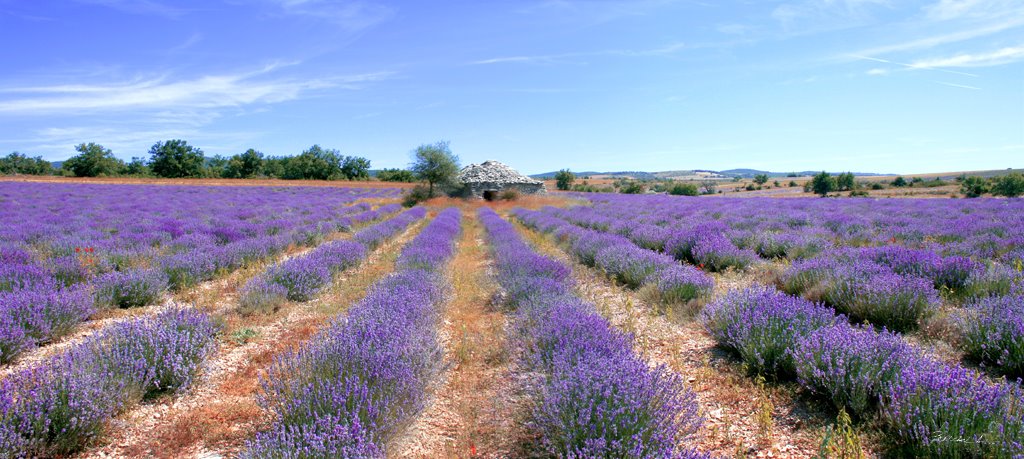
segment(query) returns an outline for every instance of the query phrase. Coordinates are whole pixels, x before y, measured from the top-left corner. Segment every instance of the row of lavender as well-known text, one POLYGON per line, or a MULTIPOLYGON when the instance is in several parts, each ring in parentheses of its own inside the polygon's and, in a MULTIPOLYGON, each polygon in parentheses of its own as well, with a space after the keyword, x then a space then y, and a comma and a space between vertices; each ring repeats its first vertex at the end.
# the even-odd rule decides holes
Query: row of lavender
POLYGON ((565 220, 538 211, 516 208, 512 213, 514 217, 529 228, 553 235, 579 262, 599 269, 631 288, 649 286, 663 304, 676 304, 709 299, 715 282, 710 276, 689 265, 681 265, 672 257, 643 248, 621 235, 605 233, 571 224, 565 220))
POLYGON ((461 212, 456 208, 448 208, 440 213, 402 252, 397 261, 397 272, 377 282, 365 298, 351 308, 347 316, 339 318, 300 349, 278 359, 262 383, 265 394, 260 403, 276 417, 273 426, 250 442, 242 457, 258 458, 303 457, 384 457, 387 442, 396 435, 407 420, 423 407, 427 385, 443 365, 442 349, 436 332, 445 290, 441 269, 452 256, 456 237, 460 231, 461 212))
POLYGON ((179 289, 213 277, 216 272, 230 271, 248 263, 276 255, 292 243, 315 244, 326 234, 398 210, 397 204, 372 211, 369 204, 350 205, 354 200, 376 196, 382 193, 344 190, 328 194, 316 189, 282 189, 112 186, 40 184, 0 184, 0 217, 11 224, 0 228, 0 363, 7 362, 26 350, 57 338, 94 313, 97 307, 124 307, 141 306, 155 302, 168 287, 179 289), (324 198, 323 204, 309 204, 310 199, 324 198))
POLYGON ((82 449, 102 436, 111 418, 147 397, 179 391, 188 385, 214 347, 217 328, 206 314, 182 309, 171 309, 154 316, 118 323, 69 350, 34 367, 10 375, 0 382, 0 456, 14 458, 63 457, 82 449))
POLYGON ((867 327, 855 326, 828 307, 766 287, 757 287, 745 291, 735 290, 706 306, 701 318, 705 327, 720 345, 738 354, 752 371, 781 379, 794 379, 803 386, 831 401, 838 408, 848 410, 860 419, 877 419, 894 435, 893 453, 909 457, 965 457, 1016 458, 1024 453, 1024 394, 1017 383, 993 382, 974 371, 943 363, 918 351, 897 335, 867 327))
POLYGON ((351 240, 333 241, 323 244, 304 256, 290 258, 283 262, 272 266, 263 273, 253 278, 242 288, 239 303, 239 311, 245 314, 260 312, 272 312, 287 300, 300 301, 308 301, 318 294, 339 273, 357 265, 366 257, 367 253, 426 215, 426 209, 422 207, 414 207, 397 216, 368 227, 355 234, 351 240))
MULTIPOLYGON (((1011 222, 1020 220, 1020 205, 1014 201, 980 204, 978 210, 968 206, 960 210, 974 215, 981 223, 975 225, 983 240, 992 241, 984 234, 1018 234, 1001 239, 998 257, 957 254, 965 246, 936 243, 963 237, 963 221, 955 225, 961 229, 951 236, 942 221, 913 225, 921 239, 907 240, 907 234, 870 239, 862 235, 849 240, 840 233, 807 237, 799 225, 774 233, 731 216, 731 208, 753 211, 747 200, 702 200, 707 221, 696 224, 673 220, 677 214, 698 215, 693 208, 698 201, 690 199, 642 198, 609 198, 593 208, 543 209, 543 214, 589 228, 626 235, 637 244, 713 270, 728 266, 744 267, 757 258, 754 253, 732 242, 751 238, 813 242, 807 245, 796 245, 772 253, 795 259, 778 282, 785 291, 825 303, 856 321, 865 321, 897 331, 912 331, 938 312, 945 296, 951 304, 967 303, 954 314, 959 334, 951 340, 962 346, 970 357, 1009 375, 1024 376, 1024 322, 1020 319, 1024 301, 1014 290, 1021 282, 1020 260, 1007 265, 1024 243, 1019 227, 1006 227, 1002 233, 987 224, 995 210, 1010 212, 997 218, 1011 222)), ((764 206, 781 205, 773 211, 784 219, 790 208, 825 212, 821 218, 835 223, 838 211, 793 200, 752 200, 764 206)), ((864 200, 830 201, 834 207, 864 209, 864 200)), ((884 217, 878 217, 878 228, 893 229, 884 217)), ((750 217, 755 223, 767 217, 755 212, 750 217)), ((915 217, 934 218, 928 211, 915 217)), ((892 207, 888 200, 877 205, 892 207)), ((778 227, 762 221, 769 229, 778 227)))
POLYGON ((480 217, 491 241, 499 281, 507 293, 509 304, 515 308, 515 341, 521 346, 527 367, 544 375, 532 421, 539 431, 547 453, 557 457, 707 457, 683 445, 702 425, 694 394, 686 388, 679 377, 662 366, 651 368, 633 351, 631 336, 618 332, 588 304, 573 295, 569 267, 536 253, 519 237, 513 226, 487 208, 481 208, 480 217))

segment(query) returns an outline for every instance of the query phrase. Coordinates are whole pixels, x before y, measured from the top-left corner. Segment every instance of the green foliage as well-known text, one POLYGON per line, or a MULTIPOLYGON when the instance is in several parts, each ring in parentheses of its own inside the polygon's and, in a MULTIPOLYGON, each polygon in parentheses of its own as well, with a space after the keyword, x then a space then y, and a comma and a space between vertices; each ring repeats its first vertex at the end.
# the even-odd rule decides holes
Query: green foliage
POLYGON ((865 458, 859 436, 854 428, 850 417, 844 409, 840 409, 836 422, 833 426, 826 428, 818 454, 817 459, 860 459, 865 458))
POLYGON ((790 187, 796 187, 800 185, 795 181, 793 181, 791 180, 788 185, 790 187))
POLYGON ((113 156, 112 151, 98 144, 89 142, 88 144, 83 143, 76 146, 75 148, 79 153, 63 163, 63 169, 78 177, 87 177, 110 176, 118 174, 124 167, 124 162, 113 156))
POLYGON ((855 176, 851 172, 847 172, 838 175, 835 180, 837 189, 837 191, 851 191, 856 189, 855 176))
POLYGON ((871 189, 874 190, 881 190, 885 188, 885 187, 882 183, 878 182, 874 182, 873 184, 872 182, 871 189))
POLYGON ((214 157, 205 158, 205 165, 203 173, 203 177, 215 178, 223 176, 229 159, 219 155, 212 156, 214 157))
POLYGON ((371 164, 369 159, 361 157, 351 156, 340 156, 340 173, 343 178, 347 180, 365 180, 369 179, 369 171, 371 164))
POLYGON ((433 197, 433 190, 432 190, 426 186, 421 185, 417 185, 403 195, 402 204, 405 207, 412 207, 433 197))
POLYGON ((377 175, 378 180, 389 182, 404 182, 411 183, 416 181, 416 178, 412 171, 395 168, 393 169, 383 169, 378 172, 377 175))
POLYGON ((746 191, 753 191, 759 188, 752 183, 749 183, 745 188, 746 191))
POLYGON ((813 177, 810 183, 810 189, 816 194, 818 194, 824 197, 830 192, 835 191, 837 187, 835 178, 826 172, 823 171, 813 177))
POLYGON ((644 184, 640 182, 636 181, 632 181, 627 183, 627 184, 620 188, 620 192, 624 194, 641 194, 645 192, 646 188, 644 184))
POLYGON ((222 177, 227 178, 252 178, 258 176, 263 172, 264 166, 263 154, 251 148, 241 154, 238 154, 230 158, 224 168, 222 173, 222 177))
POLYGON ((695 196, 699 195, 699 191, 696 185, 688 183, 676 183, 670 188, 668 192, 672 195, 691 196, 695 196))
POLYGON ((131 161, 125 165, 121 172, 122 175, 142 177, 150 175, 150 170, 146 163, 144 158, 138 157, 133 157, 131 161))
POLYGON ((979 197, 989 191, 989 184, 985 178, 978 176, 967 176, 961 182, 961 191, 966 197, 971 198, 979 197))
POLYGON ((891 185, 895 187, 904 187, 908 185, 908 184, 905 178, 901 176, 897 176, 893 181, 891 185))
POLYGON ((777 187, 781 187, 781 184, 779 180, 775 180, 773 183, 774 186, 777 187))
POLYGON ((764 185, 769 179, 768 175, 766 174, 758 174, 753 177, 753 182, 759 185, 764 185))
POLYGON ((158 142, 152 146, 149 152, 151 156, 149 165, 153 174, 159 177, 171 178, 200 177, 204 175, 205 158, 201 149, 189 145, 185 140, 174 139, 163 142, 158 142))
POLYGON ((558 190, 570 190, 575 179, 575 175, 567 169, 562 169, 557 172, 554 177, 556 181, 556 186, 558 190))
POLYGON ((13 152, 5 157, 0 158, 0 175, 18 174, 35 175, 49 175, 53 173, 53 169, 51 164, 40 157, 31 158, 17 152, 13 152))
POLYGON ((792 178, 799 177, 798 173, 792 172, 788 174, 787 173, 787 178, 792 178))
POLYGON ((280 178, 295 180, 325 180, 340 174, 340 168, 338 154, 336 150, 326 150, 316 144, 294 157, 289 158, 285 161, 283 174, 280 178))
POLYGON ((992 194, 996 196, 1015 197, 1021 196, 1024 192, 1024 175, 1017 173, 1011 173, 1006 175, 994 178, 991 188, 992 194))
POLYGON ((428 183, 429 196, 433 196, 435 186, 448 187, 457 185, 457 175, 459 171, 459 162, 458 157, 451 153, 448 141, 440 141, 433 144, 424 144, 416 148, 413 153, 414 161, 411 168, 416 177, 428 183))

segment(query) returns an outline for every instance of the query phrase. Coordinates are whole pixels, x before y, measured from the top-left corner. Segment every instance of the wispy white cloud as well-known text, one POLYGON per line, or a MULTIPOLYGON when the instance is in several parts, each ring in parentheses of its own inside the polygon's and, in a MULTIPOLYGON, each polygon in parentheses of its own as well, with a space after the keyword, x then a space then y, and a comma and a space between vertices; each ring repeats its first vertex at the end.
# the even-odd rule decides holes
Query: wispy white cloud
POLYGON ((396 9, 376 2, 352 0, 269 0, 273 3, 277 4, 285 14, 309 17, 330 22, 351 31, 356 31, 368 28, 390 19, 396 13, 396 9))
POLYGON ((892 3, 888 0, 805 0, 781 4, 772 10, 771 17, 777 21, 786 29, 795 29, 798 25, 816 29, 820 28, 849 27, 857 23, 871 19, 873 15, 873 10, 882 7, 888 8, 892 3))
POLYGON ((921 66, 910 63, 904 63, 891 60, 868 56, 856 55, 849 55, 848 58, 884 63, 904 67, 908 69, 927 70, 931 70, 953 74, 973 77, 977 77, 979 75, 970 73, 944 69, 933 67, 921 66))
POLYGON ((946 86, 959 88, 973 90, 981 90, 981 88, 973 86, 954 83, 939 81, 934 82, 946 86))
POLYGON ((677 42, 656 48, 637 50, 614 49, 586 52, 576 52, 542 55, 498 57, 469 62, 473 65, 501 64, 506 63, 530 63, 541 64, 564 63, 572 62, 572 58, 603 56, 651 57, 656 56, 666 56, 676 54, 690 47, 684 43, 677 42))
POLYGON ((1024 7, 1018 0, 941 0, 923 8, 927 19, 938 21, 945 21, 963 18, 988 18, 1000 16, 1005 17, 1015 12, 1019 14, 1024 7))
POLYGON ((924 59, 913 62, 912 66, 918 68, 965 67, 982 67, 1002 65, 1019 61, 1024 59, 1024 45, 1014 47, 1007 47, 992 52, 971 54, 959 54, 954 56, 941 58, 924 59))
POLYGON ((875 76, 881 76, 886 75, 890 73, 888 69, 878 68, 874 68, 869 70, 865 73, 868 75, 875 76))
POLYGON ((192 47, 198 44, 202 41, 204 37, 202 33, 196 32, 189 36, 184 42, 169 49, 169 52, 180 52, 192 47))
POLYGON ((28 97, 0 98, 0 114, 35 115, 56 113, 139 110, 206 109, 273 103, 295 99, 312 90, 336 87, 357 88, 360 84, 385 78, 389 73, 372 73, 326 78, 304 79, 280 78, 269 79, 262 77, 284 64, 273 64, 252 72, 204 76, 192 79, 172 81, 168 75, 111 84, 64 84, 0 88, 0 94, 24 94, 28 97))
POLYGON ((1024 15, 1017 15, 1004 18, 984 26, 970 28, 950 33, 921 38, 860 50, 852 54, 867 56, 875 56, 898 52, 927 49, 942 45, 960 42, 972 39, 992 35, 1007 30, 1024 26, 1024 15))
POLYGON ((79 3, 102 6, 123 12, 132 14, 151 15, 157 15, 172 18, 177 18, 186 14, 189 10, 152 0, 74 0, 79 3))

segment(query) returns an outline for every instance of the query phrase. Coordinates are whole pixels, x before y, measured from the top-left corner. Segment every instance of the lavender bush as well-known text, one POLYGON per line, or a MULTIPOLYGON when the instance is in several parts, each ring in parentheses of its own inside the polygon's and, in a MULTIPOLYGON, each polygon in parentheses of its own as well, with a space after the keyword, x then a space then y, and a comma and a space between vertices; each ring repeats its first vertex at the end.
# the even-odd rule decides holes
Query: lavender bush
POLYGON ((831 400, 837 408, 846 408, 856 416, 865 417, 874 411, 886 388, 895 382, 897 376, 906 366, 914 364, 922 357, 897 335, 887 332, 878 332, 868 328, 857 328, 843 324, 812 331, 804 336, 798 337, 791 351, 798 382, 831 400))
POLYGON ((737 353, 752 372, 778 377, 786 377, 795 373, 795 366, 791 350, 799 339, 813 331, 838 324, 845 320, 842 316, 837 316, 830 308, 796 297, 791 296, 768 287, 753 287, 745 290, 732 290, 720 299, 709 304, 702 312, 701 319, 705 328, 720 345, 737 353))
POLYGON ((958 322, 962 337, 961 346, 969 357, 1008 375, 1020 377, 1024 375, 1024 293, 1002 297, 990 297, 982 299, 967 307, 958 322))
POLYGON ((166 391, 179 390, 187 385, 203 360, 213 349, 215 328, 205 315, 186 310, 170 310, 153 317, 119 323, 70 350, 40 365, 11 375, 0 383, 0 450, 16 457, 48 457, 69 455, 89 444, 102 434, 110 418, 144 397, 166 391))
POLYGON ((94 312, 93 298, 85 288, 69 288, 50 292, 27 290, 21 290, 14 292, 0 292, 0 363, 7 363, 25 350, 67 334, 74 325, 84 320, 94 312))
POLYGON ((154 269, 143 269, 145 270, 115 271, 99 276, 92 282, 95 287, 96 304, 100 307, 117 307, 122 308, 139 307, 154 304, 168 287, 168 279, 162 270, 154 269))

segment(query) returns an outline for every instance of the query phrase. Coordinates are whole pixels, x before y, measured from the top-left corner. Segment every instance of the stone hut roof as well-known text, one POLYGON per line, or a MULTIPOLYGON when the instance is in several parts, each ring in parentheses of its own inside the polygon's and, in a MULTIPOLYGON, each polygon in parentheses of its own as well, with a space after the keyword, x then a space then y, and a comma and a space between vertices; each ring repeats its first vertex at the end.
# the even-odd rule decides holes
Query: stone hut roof
POLYGON ((536 185, 544 183, 521 174, 510 167, 500 162, 492 160, 488 160, 480 164, 471 164, 463 168, 458 175, 459 181, 463 183, 479 183, 484 182, 488 183, 509 184, 532 184, 536 185))

